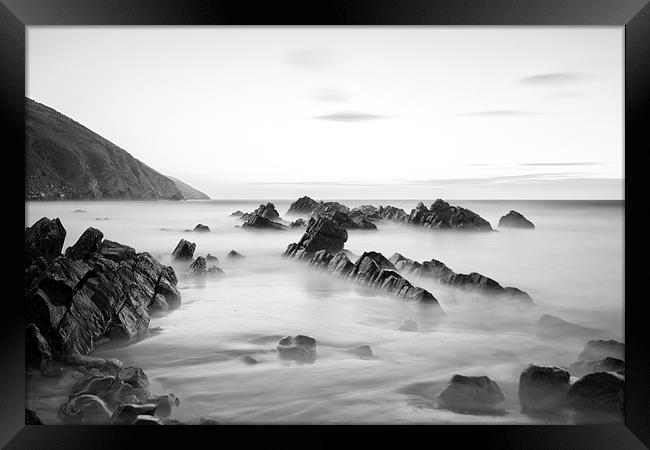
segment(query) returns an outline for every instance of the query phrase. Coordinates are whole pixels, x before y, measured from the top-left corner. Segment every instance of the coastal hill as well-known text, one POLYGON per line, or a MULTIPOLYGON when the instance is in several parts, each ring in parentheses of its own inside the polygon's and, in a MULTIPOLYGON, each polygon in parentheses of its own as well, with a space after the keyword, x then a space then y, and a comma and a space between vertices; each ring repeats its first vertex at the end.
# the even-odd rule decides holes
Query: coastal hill
POLYGON ((174 177, 168 176, 166 177, 173 181, 185 199, 211 199, 208 195, 198 190, 178 179, 174 177))
POLYGON ((186 184, 170 178, 160 173, 133 157, 127 152, 91 130, 51 108, 26 98, 25 117, 25 200, 82 199, 164 199, 181 200, 191 198, 208 198, 204 194, 186 184))

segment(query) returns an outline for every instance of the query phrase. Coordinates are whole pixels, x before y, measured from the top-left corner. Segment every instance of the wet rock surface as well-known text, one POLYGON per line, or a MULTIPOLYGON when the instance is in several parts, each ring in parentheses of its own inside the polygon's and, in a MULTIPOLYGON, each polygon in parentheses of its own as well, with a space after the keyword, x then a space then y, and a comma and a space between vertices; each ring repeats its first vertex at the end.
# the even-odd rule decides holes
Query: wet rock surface
POLYGON ((194 252, 196 248, 196 244, 188 241, 184 239, 181 239, 172 253, 172 257, 176 260, 188 260, 193 258, 194 252))
POLYGON ((58 218, 51 219, 44 217, 31 226, 25 229, 25 251, 26 265, 30 265, 35 260, 42 256, 48 262, 60 255, 65 240, 66 232, 58 218))
POLYGON ((438 395, 438 399, 441 407, 454 411, 467 413, 486 414, 496 414, 505 412, 504 408, 505 396, 499 386, 487 376, 465 376, 456 374, 451 379, 448 384, 438 395))
POLYGON ((280 357, 287 359, 296 360, 306 362, 313 362, 316 358, 316 349, 317 341, 313 338, 303 335, 298 335, 294 337, 290 336, 283 337, 278 343, 277 347, 280 357))
POLYGON ((583 413, 593 412, 609 414, 622 417, 625 410, 625 380, 624 376, 613 372, 606 372, 601 372, 591 373, 586 375, 572 385, 567 394, 569 404, 576 410, 583 413))
POLYGON ((253 229, 259 229, 278 230, 278 231, 287 229, 287 227, 281 223, 275 222, 263 216, 255 214, 251 216, 242 224, 242 228, 253 229))
POLYGON ((101 251, 103 237, 103 233, 99 230, 92 227, 89 227, 81 236, 77 242, 73 246, 68 248, 65 253, 65 256, 74 259, 85 260, 91 257, 92 255, 101 251))
POLYGON ((558 367, 548 366, 541 366, 530 364, 520 375, 518 392, 520 404, 523 412, 555 412, 567 406, 566 394, 570 387, 570 377, 569 372, 558 367))
POLYGON ((472 211, 461 207, 453 206, 439 198, 427 209, 423 203, 419 203, 410 213, 407 223, 411 225, 415 225, 435 229, 444 229, 462 231, 493 231, 491 225, 484 219, 472 211))
POLYGON ((533 229, 535 228, 534 224, 523 216, 523 215, 513 210, 510 210, 509 213, 501 217, 498 223, 498 227, 503 228, 512 228, 533 229))

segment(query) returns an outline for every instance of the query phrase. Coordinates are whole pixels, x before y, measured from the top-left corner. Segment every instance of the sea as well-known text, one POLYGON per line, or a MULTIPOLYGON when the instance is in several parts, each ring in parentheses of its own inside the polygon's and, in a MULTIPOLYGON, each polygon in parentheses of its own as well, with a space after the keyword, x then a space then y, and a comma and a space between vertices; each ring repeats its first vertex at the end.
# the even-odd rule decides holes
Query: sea
MULTIPOLYGON (((170 417, 184 422, 207 416, 225 424, 539 424, 572 423, 566 414, 537 417, 521 414, 517 393, 519 374, 529 363, 569 367, 590 339, 624 339, 624 201, 447 200, 452 204, 473 210, 491 223, 498 232, 467 233, 433 230, 380 221, 377 231, 349 230, 345 247, 355 255, 374 250, 389 257, 396 252, 416 261, 437 259, 458 273, 478 272, 503 284, 524 290, 534 299, 534 305, 526 307, 443 286, 434 281, 406 276, 412 284, 428 289, 437 299, 445 314, 397 299, 281 257, 288 244, 298 241, 305 230, 267 231, 242 229, 240 219, 229 216, 235 211, 250 212, 263 203, 272 201, 284 220, 297 219, 286 214, 292 200, 248 200, 130 201, 76 201, 26 202, 26 227, 43 217, 60 219, 67 232, 64 248, 73 244, 88 226, 100 229, 108 239, 148 252, 176 269, 183 306, 151 320, 151 335, 130 345, 98 347, 92 355, 116 358, 145 369, 154 394, 175 393, 182 400, 170 417), (463 414, 440 408, 435 398, 454 374, 488 376, 498 384, 506 396, 506 412, 498 415, 463 414), (222 276, 196 278, 187 274, 188 263, 174 263, 170 255, 181 238, 196 243, 195 256, 213 254, 224 272, 222 276), (317 340, 317 358, 311 363, 281 359, 275 349, 282 336, 309 335, 317 340), (522 213, 537 226, 534 230, 498 229, 498 219, 512 209, 522 213), (547 314, 583 327, 560 326, 549 328, 537 322, 547 314), (350 350, 359 345, 370 345, 374 356, 363 360, 350 350), (210 233, 189 232, 199 223, 209 226, 210 233), (415 332, 401 329, 406 320, 418 323, 415 332), (225 257, 233 249, 246 258, 237 261, 225 257), (254 357, 258 364, 246 363, 244 356, 254 357)), ((26 377, 26 403, 48 423, 59 423, 55 412, 65 401, 72 381, 68 373, 62 378, 45 378, 38 373, 26 377)), ((351 207, 367 204, 402 207, 407 213, 421 201, 430 206, 435 198, 406 200, 336 200, 351 207)))

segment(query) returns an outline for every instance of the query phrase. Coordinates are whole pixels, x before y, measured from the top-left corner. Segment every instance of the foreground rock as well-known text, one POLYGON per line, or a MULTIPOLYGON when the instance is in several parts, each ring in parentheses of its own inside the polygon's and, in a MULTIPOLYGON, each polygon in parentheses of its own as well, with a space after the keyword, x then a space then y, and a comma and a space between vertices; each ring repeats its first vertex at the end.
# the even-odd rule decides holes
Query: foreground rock
POLYGON ((535 228, 534 224, 527 219, 521 214, 511 209, 510 212, 499 219, 498 226, 501 228, 514 228, 533 229, 535 228))
POLYGON ((569 372, 558 367, 546 366, 539 366, 531 364, 523 371, 520 376, 518 392, 520 404, 523 412, 556 412, 567 405, 567 400, 566 396, 570 386, 570 377, 569 372))
MULTIPOLYGON (((41 248, 53 261, 41 269, 29 272, 25 293, 25 319, 36 347, 41 355, 46 354, 39 334, 49 347, 53 359, 61 359, 72 354, 86 354, 93 350, 98 342, 109 340, 122 341, 134 339, 146 333, 149 325, 151 306, 156 299, 173 308, 180 306, 180 294, 176 288, 177 278, 172 268, 161 265, 150 253, 137 253, 130 247, 106 240, 96 247, 101 249, 89 256, 86 251, 71 253, 87 259, 75 259, 65 256, 51 254, 51 234, 45 233, 39 238, 27 234, 30 247, 37 258, 45 258, 35 251, 41 248)), ((78 242, 71 248, 84 249, 89 247, 78 242)), ((47 219, 41 219, 41 224, 52 222, 47 219)), ((56 235, 65 235, 62 227, 56 235)))
POLYGON ((598 372, 586 375, 572 385, 567 394, 569 403, 576 411, 584 413, 594 412, 608 414, 622 418, 625 410, 625 380, 622 375, 612 372, 598 372))
POLYGON ((30 323, 25 329, 25 367, 28 369, 39 369, 52 358, 52 354, 49 343, 47 341, 41 334, 39 329, 34 323, 30 323))
POLYGON ((188 241, 184 239, 181 239, 172 253, 172 257, 176 260, 188 260, 193 258, 194 252, 196 248, 196 244, 188 241))
POLYGON ((288 215, 308 215, 313 213, 320 203, 314 200, 307 196, 305 196, 300 198, 291 204, 287 212, 288 215))
POLYGON ((66 232, 58 218, 50 219, 43 217, 33 225, 25 229, 25 253, 26 265, 29 266, 35 260, 39 258, 49 261, 60 255, 65 240, 66 232))
POLYGON ((504 408, 505 396, 499 386, 487 376, 465 376, 456 374, 452 377, 447 386, 438 395, 438 399, 441 407, 454 411, 461 412, 485 414, 504 413, 504 408))
POLYGON ((489 222, 470 210, 452 205, 438 198, 428 210, 423 203, 419 203, 411 212, 408 219, 409 224, 435 229, 445 229, 461 231, 494 231, 489 222))
POLYGON ((300 335, 294 336, 296 337, 288 336, 281 339, 278 344, 277 349, 281 357, 288 359, 303 361, 307 361, 307 362, 315 360, 316 356, 316 340, 308 336, 300 335))
POLYGON ((242 228, 255 229, 281 230, 288 229, 285 225, 275 222, 267 218, 260 215, 253 215, 242 224, 242 228))
POLYGON ((442 284, 461 289, 474 290, 489 295, 498 296, 505 300, 512 300, 525 303, 532 304, 533 300, 527 293, 517 288, 511 287, 504 287, 494 280, 478 273, 462 274, 456 273, 443 263, 434 259, 420 263, 406 258, 398 253, 391 255, 390 261, 396 269, 403 273, 425 278, 432 278, 442 284))
POLYGON ((90 227, 83 233, 79 239, 73 246, 68 248, 65 253, 66 257, 73 259, 85 260, 89 258, 94 254, 100 252, 102 246, 103 234, 100 230, 90 227))

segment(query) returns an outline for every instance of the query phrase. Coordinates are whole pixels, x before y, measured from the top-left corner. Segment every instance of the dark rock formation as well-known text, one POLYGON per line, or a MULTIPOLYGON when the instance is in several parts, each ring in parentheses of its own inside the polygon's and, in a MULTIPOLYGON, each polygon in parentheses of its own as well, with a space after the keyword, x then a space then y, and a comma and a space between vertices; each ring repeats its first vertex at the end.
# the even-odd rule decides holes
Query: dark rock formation
POLYGON ((84 394, 73 397, 65 404, 61 408, 58 415, 64 424, 69 425, 107 425, 110 421, 111 414, 106 403, 102 399, 97 396, 88 394, 84 394))
POLYGON ((211 262, 218 263, 218 259, 217 257, 212 255, 208 253, 205 258, 207 262, 211 262))
POLYGON ((180 306, 180 294, 175 288, 177 281, 173 268, 161 265, 150 253, 137 253, 130 247, 104 240, 100 251, 82 260, 64 256, 55 257, 40 273, 34 272, 26 287, 25 296, 25 314, 27 323, 34 325, 49 346, 53 358, 62 358, 73 353, 88 354, 100 340, 127 340, 135 338, 146 332, 149 324, 150 304, 158 294, 172 307, 180 306))
POLYGON ((521 406, 523 412, 554 412, 566 406, 566 395, 570 385, 570 377, 569 372, 558 367, 544 366, 539 366, 531 364, 521 373, 519 383, 518 393, 521 406))
POLYGON ((25 98, 25 199, 40 199, 81 198, 98 199, 103 198, 126 199, 169 199, 180 200, 185 197, 172 180, 139 161, 122 149, 73 120, 48 107, 25 98))
MULTIPOLYGON (((256 216, 260 216, 270 221, 275 222, 281 220, 280 216, 275 207, 274 204, 269 202, 270 203, 262 204, 256 209, 250 213, 246 213, 239 215, 240 219, 245 220, 249 220, 256 216)), ((234 215, 241 211, 236 212, 232 214, 234 215)))
POLYGON ((241 210, 237 210, 237 211, 231 214, 230 216, 233 217, 240 217, 244 215, 244 214, 241 210))
POLYGON ((506 300, 513 300, 525 303, 533 303, 532 298, 525 292, 519 289, 512 287, 502 287, 499 283, 492 279, 475 272, 468 274, 460 274, 456 273, 441 262, 434 259, 420 263, 416 262, 405 257, 398 253, 391 255, 390 261, 396 269, 403 273, 414 275, 418 277, 434 279, 442 284, 448 285, 455 288, 462 289, 475 290, 488 295, 498 296, 506 300))
POLYGON ((209 232, 210 230, 208 226, 201 224, 197 224, 193 230, 195 232, 209 232))
POLYGON ((176 260, 185 260, 192 259, 195 251, 196 245, 195 243, 192 243, 184 239, 181 239, 172 253, 172 257, 176 260))
POLYGON ((498 223, 498 226, 504 228, 515 228, 534 229, 535 227, 533 223, 528 220, 521 214, 511 209, 509 213, 501 217, 498 223))
POLYGON ((205 258, 199 256, 189 267, 189 271, 192 275, 197 276, 203 276, 209 274, 222 274, 224 273, 222 269, 214 265, 208 266, 205 258))
POLYGON ((351 209, 349 215, 352 219, 363 218, 370 221, 377 220, 381 219, 378 208, 372 205, 363 205, 351 209))
POLYGON ((385 220, 390 221, 401 223, 407 222, 409 218, 409 214, 406 213, 403 209, 395 207, 389 205, 385 207, 380 206, 377 213, 381 218, 385 220))
POLYGON ((88 371, 92 369, 96 369, 107 374, 115 376, 123 369, 124 364, 119 360, 115 358, 106 359, 85 355, 77 354, 67 355, 64 362, 68 365, 77 367, 79 369, 88 371))
POLYGON ((95 253, 100 252, 103 238, 103 234, 100 230, 90 227, 84 231, 84 232, 75 244, 67 249, 65 253, 66 257, 73 259, 85 260, 91 257, 95 253))
POLYGON ((354 347, 349 350, 349 352, 358 357, 364 359, 370 359, 374 357, 374 355, 372 349, 369 345, 362 345, 360 346, 354 347))
POLYGON ((242 225, 243 228, 254 229, 283 230, 288 228, 284 225, 273 221, 267 218, 260 215, 254 215, 246 220, 242 225))
POLYGON ((147 376, 143 370, 138 367, 127 367, 119 371, 117 378, 119 380, 130 385, 131 387, 136 388, 147 388, 150 383, 147 376))
POLYGON ((590 373, 601 372, 611 372, 624 371, 625 367, 625 362, 619 359, 611 357, 607 357, 600 360, 594 361, 579 361, 572 364, 569 368, 571 375, 580 377, 590 373))
POLYGON ((342 212, 346 214, 350 214, 350 208, 338 202, 322 202, 322 200, 314 210, 313 213, 314 216, 321 215, 333 214, 336 212, 342 212))
POLYGON ((307 215, 313 213, 316 208, 318 207, 319 203, 307 196, 305 196, 300 198, 291 204, 287 212, 288 215, 307 215))
POLYGON ((25 425, 43 425, 43 423, 35 412, 29 409, 25 408, 25 425))
POLYGON ((437 199, 428 210, 423 203, 419 203, 411 212, 408 219, 408 224, 437 229, 445 229, 463 231, 493 231, 489 223, 477 214, 465 208, 453 206, 442 200, 437 199))
POLYGON ((135 423, 139 416, 153 416, 156 411, 156 405, 152 404, 137 405, 133 404, 120 404, 113 413, 110 419, 110 425, 131 425, 135 423))
POLYGON ((357 215, 353 218, 351 214, 340 211, 337 210, 331 213, 321 214, 330 218, 341 227, 345 229, 353 229, 376 230, 377 226, 372 222, 365 217, 361 215, 357 215))
POLYGON ((293 228, 299 228, 306 227, 307 223, 304 219, 300 218, 290 224, 290 227, 293 228))
POLYGON ((625 410, 625 380, 623 376, 613 372, 599 372, 588 374, 573 384, 569 390, 567 395, 569 403, 573 408, 581 412, 600 412, 615 415, 622 415, 625 410))
POLYGON ((52 357, 51 349, 47 341, 41 334, 37 326, 31 323, 25 328, 25 367, 28 369, 40 369, 45 362, 49 361, 52 357))
POLYGON ((438 399, 441 407, 458 412, 481 413, 500 413, 504 412, 504 407, 505 397, 499 386, 487 376, 465 376, 456 374, 451 379, 446 387, 438 394, 438 399))
POLYGON ((625 361, 625 348, 624 344, 614 340, 593 340, 588 342, 584 349, 577 359, 580 361, 590 361, 602 359, 606 357, 612 357, 625 361))
POLYGON ((42 256, 47 262, 60 255, 66 235, 66 232, 58 218, 50 219, 43 217, 33 225, 25 229, 25 258, 28 265, 38 258, 42 256))
POLYGON ((231 250, 227 255, 228 258, 235 259, 240 259, 244 258, 244 256, 234 250, 231 250))
POLYGON ((294 337, 290 336, 283 337, 279 342, 277 348, 280 356, 287 359, 303 361, 313 361, 316 357, 316 345, 317 343, 315 339, 304 335, 298 335, 294 337))
POLYGON ((286 256, 294 257, 304 259, 311 258, 316 251, 323 250, 327 250, 330 252, 336 252, 342 250, 347 239, 347 231, 342 228, 329 217, 320 217, 316 218, 312 217, 309 221, 306 230, 304 234, 298 243, 290 244, 285 252, 286 256))

